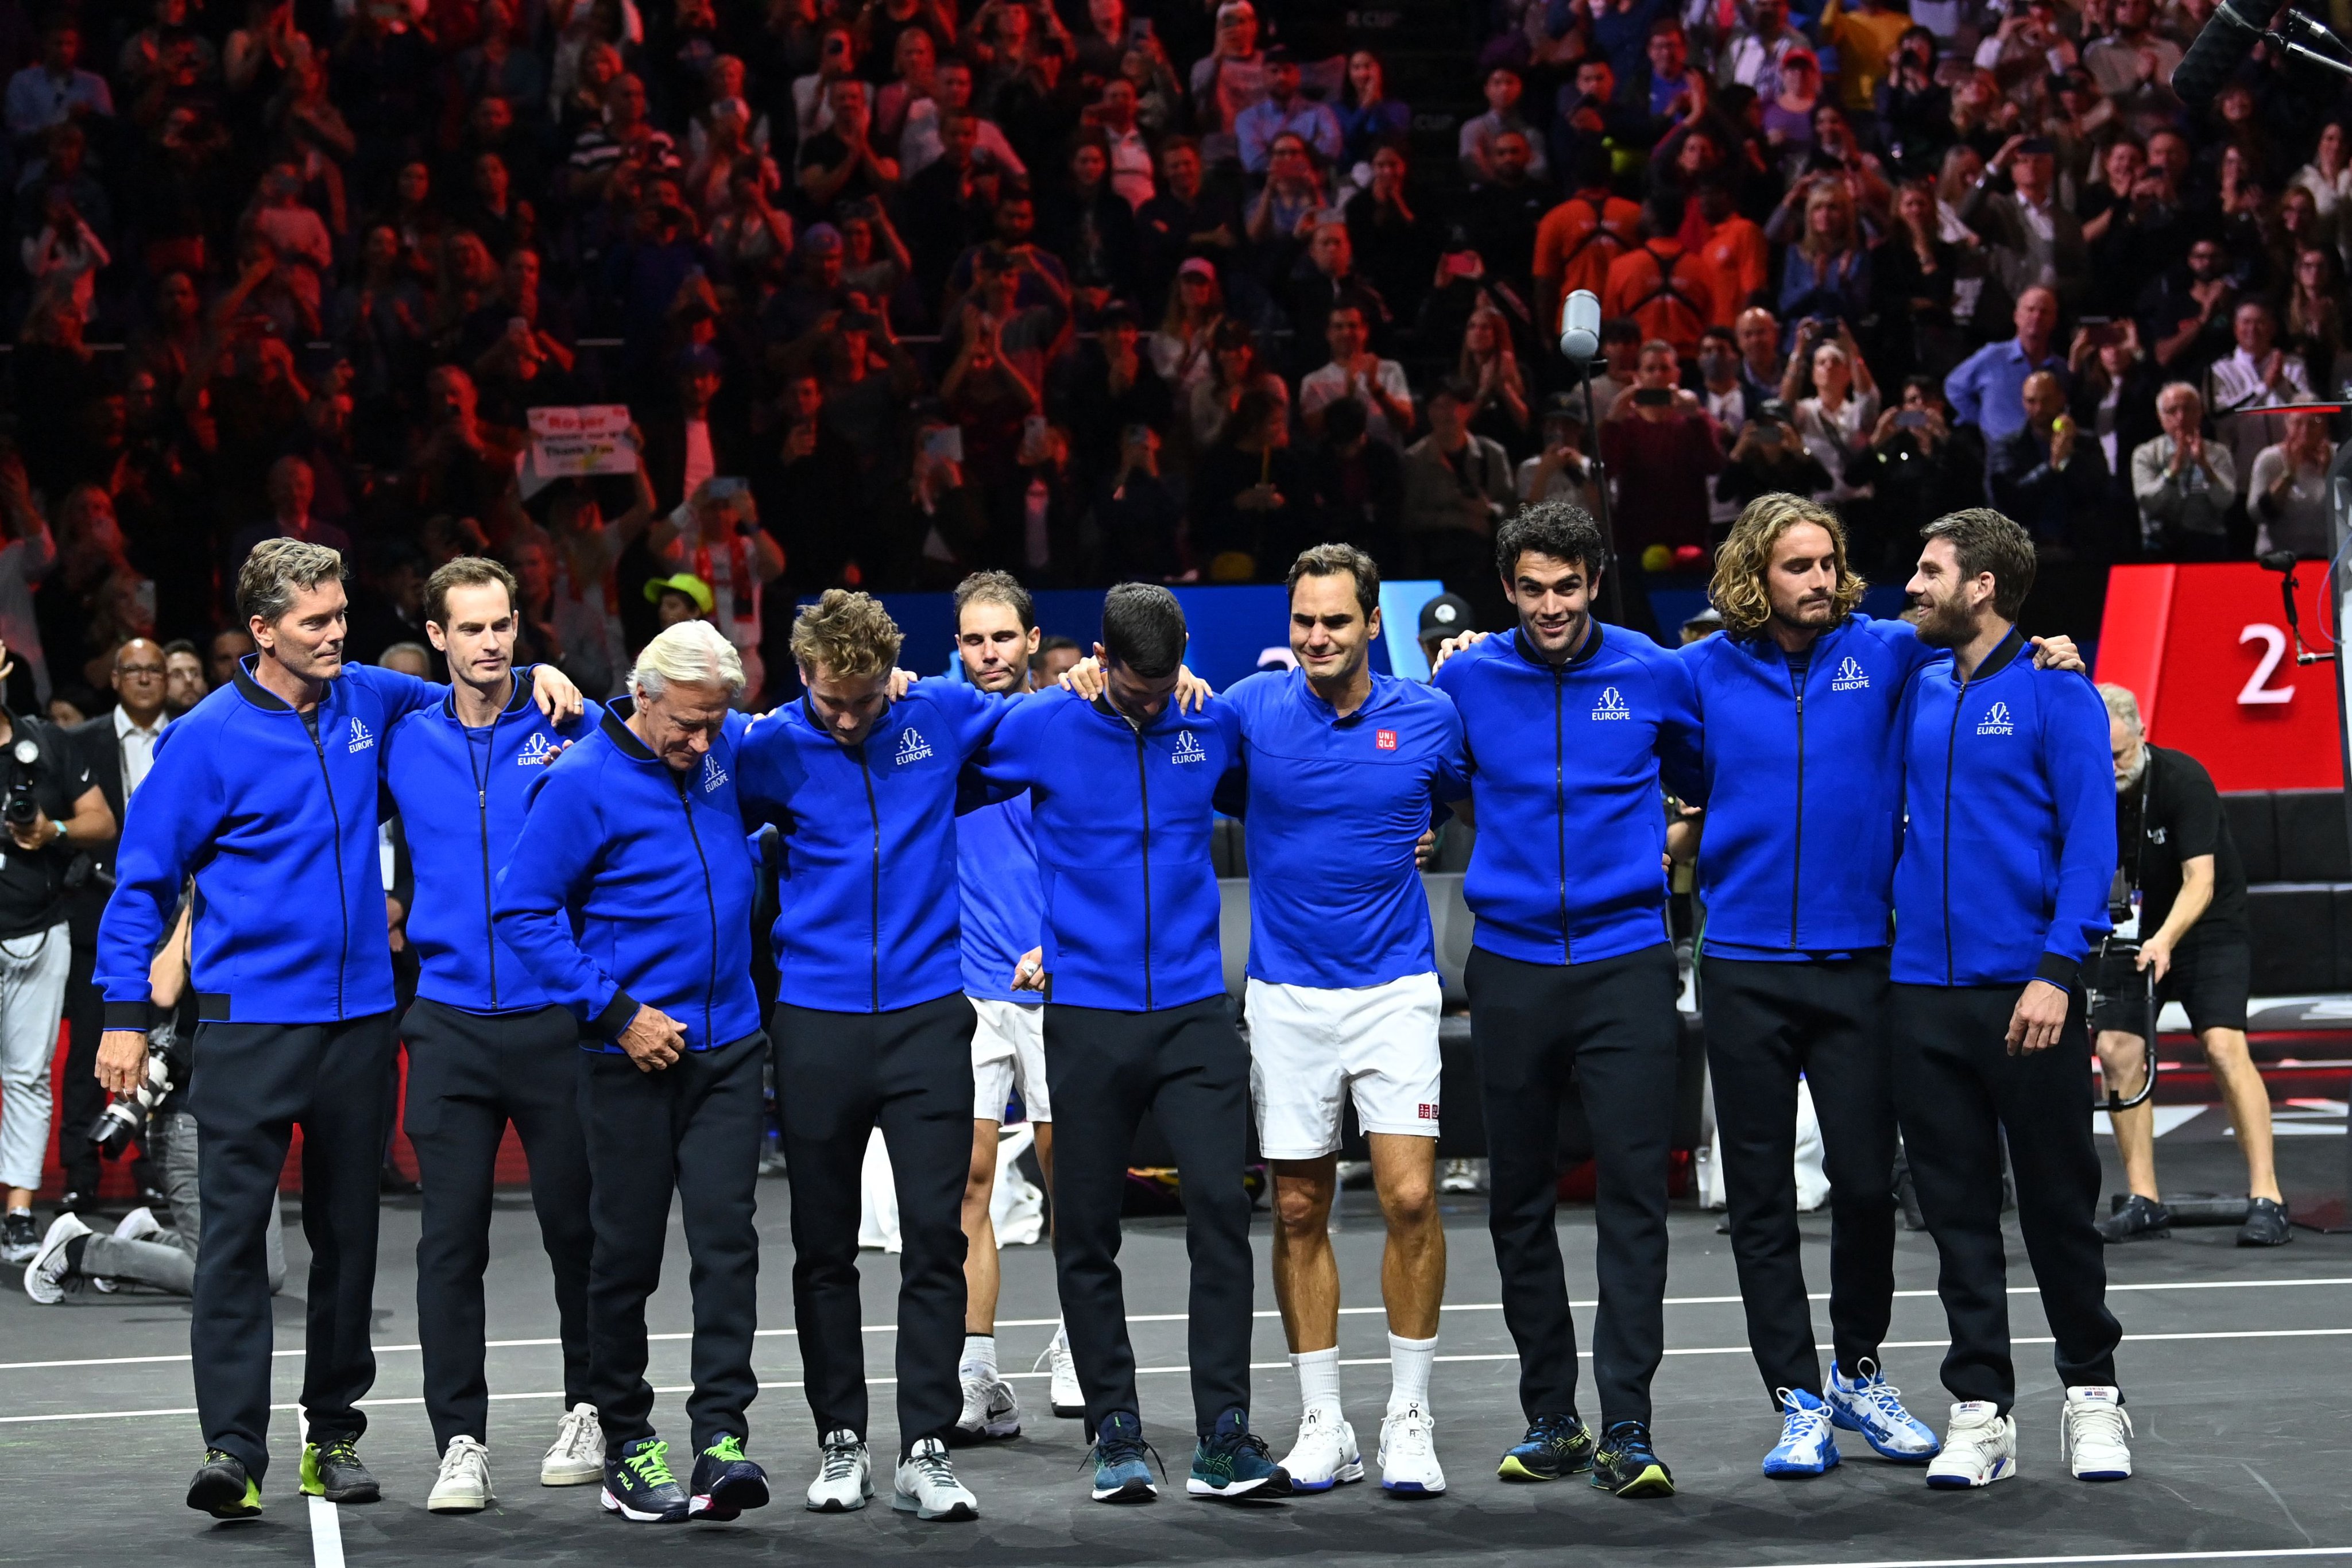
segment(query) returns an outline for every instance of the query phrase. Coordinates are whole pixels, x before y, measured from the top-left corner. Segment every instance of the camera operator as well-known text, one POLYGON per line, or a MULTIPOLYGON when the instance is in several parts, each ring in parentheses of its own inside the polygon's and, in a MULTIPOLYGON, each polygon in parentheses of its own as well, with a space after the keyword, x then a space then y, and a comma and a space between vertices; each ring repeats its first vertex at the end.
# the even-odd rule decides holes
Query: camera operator
MULTIPOLYGON (((2128 1096, 2143 1083, 2154 1019, 2144 1016, 2147 977, 2153 977, 2155 1009, 2172 998, 2182 1003, 2220 1086, 2249 1172, 2249 1210, 2237 1239, 2240 1246, 2277 1246, 2292 1237, 2274 1173, 2269 1095, 2251 1059, 2245 1030, 2252 969, 2244 872, 2209 772, 2189 754, 2147 744, 2135 694, 2117 685, 2098 686, 2107 707, 2118 810, 2119 874, 2124 898, 2137 902, 2136 925, 2118 920, 2118 936, 2137 932, 2137 973, 2124 970, 2116 954, 2093 1014, 2096 1048, 2109 1091, 2128 1096)), ((2112 1116, 2129 1191, 2122 1206, 2097 1223, 2108 1243, 2168 1235, 2170 1216, 2159 1200, 2155 1171, 2153 1105, 2144 1104, 2112 1116)))
MULTIPOLYGON (((110 883, 117 840, 92 850, 90 874, 73 891, 68 908, 72 963, 67 989, 69 1045, 59 1096, 65 1191, 58 1203, 60 1212, 76 1212, 97 1196, 101 1150, 86 1134, 105 1105, 105 1092, 96 1079, 95 1064, 103 1016, 102 999, 93 978, 98 927, 110 883)), ((93 783, 119 823, 129 797, 144 781, 167 716, 167 663, 165 652, 151 640, 137 637, 120 646, 113 655, 110 683, 118 706, 68 730, 93 783)), ((153 1164, 169 1123, 151 1120, 136 1141, 142 1149, 134 1173, 152 1203, 158 1176, 153 1164)))
MULTIPOLYGON (((38 1304, 58 1304, 83 1281, 109 1293, 125 1285, 192 1297, 202 1221, 196 1122, 185 1107, 192 1063, 190 1046, 196 1020, 194 992, 188 988, 190 903, 184 901, 172 936, 150 967, 151 997, 163 1021, 149 1031, 150 1069, 145 1092, 126 1095, 110 1106, 107 1119, 124 1142, 152 1128, 161 1157, 164 1216, 143 1205, 126 1215, 111 1234, 93 1233, 73 1213, 60 1214, 26 1272, 26 1292, 38 1304)), ((286 1271, 282 1218, 274 1207, 265 1243, 268 1286, 273 1296, 282 1289, 286 1271)))
MULTIPOLYGON (((15 715, 0 704, 0 818, 8 841, 0 845, 0 1185, 7 1187, 5 1220, 0 1220, 0 1264, 26 1265, 39 1249, 30 1207, 42 1176, 52 1113, 51 1071, 72 953, 66 910, 78 846, 103 843, 115 834, 115 820, 65 733, 44 719, 15 715)), ((15 665, 0 649, 0 684, 15 665)))

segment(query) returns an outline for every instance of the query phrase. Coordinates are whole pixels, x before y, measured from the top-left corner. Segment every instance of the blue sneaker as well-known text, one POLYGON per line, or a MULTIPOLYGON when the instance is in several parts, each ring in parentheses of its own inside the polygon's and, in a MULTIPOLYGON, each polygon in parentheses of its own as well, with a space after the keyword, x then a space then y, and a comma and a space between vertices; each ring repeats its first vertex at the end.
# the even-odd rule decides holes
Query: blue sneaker
POLYGON ((1574 1414, 1540 1416, 1531 1425, 1523 1439, 1507 1450, 1498 1465, 1497 1477, 1505 1480, 1532 1482, 1555 1480, 1591 1467, 1596 1444, 1591 1430, 1574 1414))
POLYGON ((1630 1420, 1614 1423, 1604 1433, 1593 1455, 1591 1485, 1620 1498, 1639 1499, 1673 1496, 1675 1489, 1670 1470, 1655 1455, 1646 1424, 1630 1420))
POLYGON ((1114 1411, 1102 1419, 1092 1456, 1095 1465, 1092 1500, 1116 1504, 1141 1504, 1157 1500, 1149 1460, 1151 1451, 1142 1437, 1139 1418, 1132 1412, 1114 1411))
POLYGON ((1850 1378, 1833 1363, 1824 1401, 1834 1426, 1857 1432, 1881 1458, 1896 1462, 1925 1463, 1936 1456, 1942 1446, 1931 1429, 1908 1413, 1900 1401, 1898 1389, 1885 1382, 1876 1363, 1865 1357, 1857 1363, 1858 1376, 1850 1378))
POLYGON ((649 1437, 625 1443, 617 1456, 606 1458, 600 1502, 602 1509, 637 1522, 685 1522, 689 1515, 689 1500, 667 1463, 668 1444, 649 1437))
POLYGON ((697 1455, 689 1492, 688 1517, 723 1522, 736 1518, 745 1510, 765 1506, 771 1499, 764 1469, 745 1457, 739 1438, 730 1434, 697 1455))
POLYGON ((1197 1443, 1186 1485, 1190 1495, 1233 1500, 1246 1496, 1255 1499, 1290 1496, 1293 1489, 1287 1472, 1275 1461, 1265 1440, 1248 1432, 1245 1412, 1235 1406, 1220 1415, 1213 1433, 1197 1443))
POLYGON ((1804 1389, 1780 1389, 1778 1397, 1785 1412, 1783 1430, 1780 1441, 1762 1460, 1763 1474, 1777 1478, 1820 1476, 1841 1461, 1828 1409, 1818 1396, 1804 1389))

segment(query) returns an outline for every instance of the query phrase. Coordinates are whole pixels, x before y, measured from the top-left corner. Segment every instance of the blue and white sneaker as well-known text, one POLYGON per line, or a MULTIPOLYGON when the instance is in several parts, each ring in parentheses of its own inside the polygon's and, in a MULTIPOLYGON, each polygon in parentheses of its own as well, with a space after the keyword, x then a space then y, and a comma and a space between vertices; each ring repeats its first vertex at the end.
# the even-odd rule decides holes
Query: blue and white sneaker
POLYGON ((1189 1495, 1230 1500, 1246 1497, 1253 1500, 1293 1495, 1293 1488, 1287 1472, 1275 1460, 1265 1441, 1248 1430, 1246 1413, 1237 1406, 1222 1412, 1212 1433, 1198 1440, 1186 1483, 1189 1495))
POLYGON ((1118 1504, 1150 1503, 1157 1499, 1149 1461, 1150 1449, 1142 1437, 1139 1419, 1133 1412, 1115 1411, 1103 1417, 1092 1456, 1095 1465, 1092 1500, 1118 1504))
POLYGON ((743 1511, 765 1506, 770 1500, 770 1489, 764 1469, 745 1457, 740 1438, 728 1434, 698 1455, 688 1489, 689 1519, 720 1521, 735 1520, 743 1511))
POLYGON ((600 1500, 602 1510, 635 1522, 682 1523, 689 1518, 689 1499, 667 1464, 668 1444, 655 1437, 632 1440, 604 1461, 604 1479, 600 1500))
POLYGON ((1857 1376, 1850 1378, 1833 1363, 1824 1401, 1834 1426, 1859 1433, 1881 1458, 1895 1462, 1924 1463, 1937 1456, 1941 1445, 1933 1431, 1906 1410, 1899 1399, 1899 1390, 1885 1381, 1878 1365, 1868 1357, 1857 1362, 1857 1376))
POLYGON ((1818 1396, 1806 1390, 1781 1388, 1777 1395, 1785 1413, 1781 1438, 1762 1461, 1762 1470, 1767 1477, 1784 1478, 1820 1476, 1841 1462, 1841 1455, 1833 1438, 1832 1425, 1828 1409, 1818 1396))

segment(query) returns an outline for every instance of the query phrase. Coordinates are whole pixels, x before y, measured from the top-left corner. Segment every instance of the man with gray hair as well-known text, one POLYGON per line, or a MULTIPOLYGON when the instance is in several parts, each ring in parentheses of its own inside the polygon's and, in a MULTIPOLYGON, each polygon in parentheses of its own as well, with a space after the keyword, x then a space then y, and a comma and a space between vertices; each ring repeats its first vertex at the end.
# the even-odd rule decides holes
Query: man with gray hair
MULTIPOLYGON (((375 1500, 380 1490, 355 1453, 374 1366, 369 1343, 394 988, 375 833, 382 737, 404 716, 441 698, 443 689, 391 671, 343 663, 347 604, 339 552, 302 539, 273 538, 257 545, 239 573, 236 599, 256 647, 224 685, 163 732, 120 844, 116 890, 101 920, 95 971, 106 1002, 98 1074, 110 1092, 127 1095, 147 1075, 152 956, 165 939, 187 880, 195 882, 192 971, 198 1016, 187 1104, 201 1130, 203 1228, 195 1270, 192 1341, 196 1401, 208 1450, 186 1497, 189 1506, 225 1519, 259 1513, 272 1394, 272 1330, 266 1234, 294 1125, 304 1128, 304 1227, 311 1249, 301 1490, 341 1503, 375 1500)), ((561 679, 541 685, 541 703, 577 711, 577 692, 561 679)))
POLYGON ((759 1390, 751 1362, 760 1244, 753 1218, 767 1046, 750 971, 754 877, 737 799, 738 748, 751 721, 730 707, 746 679, 739 652, 708 622, 672 624, 651 641, 601 725, 565 751, 531 786, 521 831, 495 894, 495 930, 553 1001, 569 1007, 584 1027, 577 1076, 592 1183, 588 1394, 604 1434, 603 1509, 635 1521, 725 1520, 768 1502, 766 1474, 743 1455, 747 1407, 759 1390), (689 1486, 682 1490, 651 1420, 654 1391, 646 1380, 646 1301, 659 1283, 673 1189, 679 1195, 692 1267, 694 1388, 687 1403, 696 1456, 689 1486))
MULTIPOLYGON (((2118 1094, 2136 1094, 2144 1080, 2153 1020, 2147 1002, 2180 1001, 2220 1086, 2249 1173, 2249 1210, 2237 1237, 2239 1246, 2284 1245, 2292 1236, 2275 1174, 2269 1095, 2251 1058, 2246 1028, 2252 963, 2244 870, 2210 775, 2192 756, 2148 743, 2136 695, 2124 686, 2103 683, 2097 689, 2106 706, 2118 812, 2120 873, 2131 912, 2116 936, 2134 943, 2133 968, 2102 976, 2090 1017, 2105 1080, 2118 1094)), ((2143 1104, 2114 1115, 2116 1144, 2127 1186, 2096 1227, 2109 1244, 2165 1236, 2170 1221, 2156 1184, 2153 1106, 2143 1104)))
POLYGON ((2133 492, 2139 509, 2142 541, 2148 549, 2166 550, 2183 559, 2220 559, 2229 555, 2227 517, 2238 494, 2235 458, 2226 444, 2208 440, 2203 433, 2204 402, 2200 390, 2187 382, 2174 382, 2161 389, 2156 403, 2163 433, 2135 448, 2128 457, 2133 492))

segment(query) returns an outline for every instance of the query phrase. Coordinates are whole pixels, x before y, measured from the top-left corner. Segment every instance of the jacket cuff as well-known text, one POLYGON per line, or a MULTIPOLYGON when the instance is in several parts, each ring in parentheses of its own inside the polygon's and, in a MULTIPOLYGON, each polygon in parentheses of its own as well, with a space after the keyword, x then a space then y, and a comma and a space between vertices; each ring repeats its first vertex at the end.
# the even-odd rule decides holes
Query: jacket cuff
POLYGON ((606 1040, 615 1040, 633 1019, 640 1005, 625 991, 616 990, 613 999, 591 1022, 591 1030, 597 1038, 606 1040))
POLYGON ((102 1030, 135 1030, 143 1032, 152 1026, 154 1009, 149 1001, 107 1001, 102 1004, 102 1030))
POLYGON ((2078 988, 2080 980, 2080 961, 2055 954, 2044 953, 2041 958, 2034 977, 2071 993, 2078 988))

